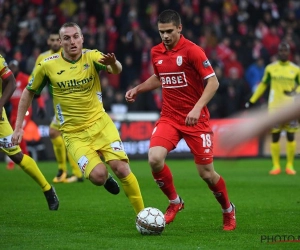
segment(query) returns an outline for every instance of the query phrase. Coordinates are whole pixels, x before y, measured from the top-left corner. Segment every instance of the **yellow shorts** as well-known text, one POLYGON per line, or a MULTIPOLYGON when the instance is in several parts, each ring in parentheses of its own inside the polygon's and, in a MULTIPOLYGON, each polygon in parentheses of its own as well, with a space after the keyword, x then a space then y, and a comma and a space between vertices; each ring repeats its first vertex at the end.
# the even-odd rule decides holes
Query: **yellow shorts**
POLYGON ((81 170, 86 178, 89 178, 89 175, 93 169, 97 164, 102 163, 102 160, 100 159, 100 155, 104 157, 106 163, 111 160, 124 160, 128 162, 129 160, 125 151, 117 129, 115 125, 109 116, 106 113, 90 127, 82 131, 70 133, 63 133, 63 137, 67 150, 72 156, 76 161, 81 170))
POLYGON ((283 130, 289 133, 295 133, 299 128, 299 124, 298 120, 293 120, 287 123, 281 124, 282 125, 278 124, 276 125, 272 128, 271 133, 278 133, 283 130))
POLYGON ((56 130, 59 130, 60 126, 60 125, 56 119, 56 116, 54 116, 50 124, 50 127, 56 130))
POLYGON ((13 132, 13 130, 7 118, 6 112, 5 111, 3 107, 2 114, 2 120, 0 120, 0 150, 4 151, 3 152, 9 156, 17 154, 17 153, 21 152, 20 146, 12 144, 11 139, 13 132))

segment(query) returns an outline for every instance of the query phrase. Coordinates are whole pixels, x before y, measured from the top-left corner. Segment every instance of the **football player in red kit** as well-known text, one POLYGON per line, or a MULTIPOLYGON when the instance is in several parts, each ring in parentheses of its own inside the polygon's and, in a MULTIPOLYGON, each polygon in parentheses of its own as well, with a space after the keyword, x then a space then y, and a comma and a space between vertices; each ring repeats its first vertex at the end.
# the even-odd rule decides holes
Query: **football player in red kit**
POLYGON ((220 204, 223 212, 223 230, 229 231, 236 229, 235 207, 229 200, 224 179, 214 170, 213 159, 213 133, 209 123, 210 115, 206 105, 214 95, 219 86, 219 83, 214 71, 202 48, 188 40, 181 34, 182 28, 181 19, 178 13, 172 10, 165 10, 158 16, 158 29, 162 42, 152 48, 151 52, 154 74, 144 82, 134 88, 127 91, 125 97, 128 102, 134 102, 137 94, 147 91, 162 87, 162 97, 163 101, 162 105, 161 116, 156 125, 152 134, 150 142, 150 148, 148 154, 148 159, 152 172, 154 178, 159 187, 169 200, 169 205, 165 213, 166 224, 168 224, 174 220, 177 213, 184 208, 184 203, 182 198, 178 194, 175 188, 171 171, 165 162, 166 157, 169 152, 175 148, 180 140, 184 139, 192 152, 199 175, 206 182, 220 204))
MULTIPOLYGON (((12 127, 14 130, 17 116, 18 107, 21 96, 24 89, 27 85, 28 83, 29 75, 28 75, 24 73, 19 70, 19 64, 17 60, 13 60, 9 62, 8 66, 13 73, 16 79, 16 89, 12 95, 9 102, 10 102, 11 108, 10 116, 9 120, 12 127)), ((31 119, 32 113, 32 107, 30 106, 25 117, 23 126, 24 128, 31 119)), ((27 146, 25 140, 22 140, 22 141, 19 146, 20 146, 23 153, 27 155, 29 154, 27 148, 27 146)), ((45 105, 44 101, 42 97, 36 99, 39 107, 40 109, 44 109, 45 105)), ((10 170, 14 168, 14 162, 10 160, 9 160, 6 168, 10 170)))

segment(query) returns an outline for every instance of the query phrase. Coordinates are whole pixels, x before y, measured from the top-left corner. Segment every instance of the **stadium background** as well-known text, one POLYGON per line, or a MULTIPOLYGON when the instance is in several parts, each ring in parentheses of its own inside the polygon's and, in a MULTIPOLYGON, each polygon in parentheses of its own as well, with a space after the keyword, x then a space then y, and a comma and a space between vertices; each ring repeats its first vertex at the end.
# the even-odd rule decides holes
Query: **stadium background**
MULTIPOLYGON (((204 0, 178 1, 164 0, 160 1, 116 0, 88 0, 84 1, 66 0, 52 0, 48 1, 38 0, 0 0, 0 53, 9 61, 15 59, 19 61, 21 71, 30 74, 37 57, 41 52, 48 50, 47 39, 50 30, 57 29, 66 21, 75 21, 81 26, 85 39, 84 48, 96 48, 104 53, 114 52, 123 65, 123 72, 118 76, 101 74, 105 108, 114 119, 130 156, 140 158, 146 155, 148 139, 159 113, 161 102, 160 90, 142 95, 134 105, 127 105, 124 99, 124 93, 130 87, 140 83, 152 74, 149 52, 152 45, 159 43, 160 39, 156 29, 156 17, 162 10, 172 8, 182 15, 183 35, 203 48, 215 69, 220 82, 220 89, 209 104, 214 132, 219 133, 233 121, 229 119, 235 112, 244 112, 244 103, 248 100, 260 79, 265 65, 276 60, 277 46, 281 40, 285 40, 291 45, 291 60, 300 66, 300 2, 295 0, 286 1, 264 0, 204 0)), ((51 143, 47 133, 53 114, 51 98, 45 89, 43 96, 46 100, 47 116, 43 119, 39 119, 34 111, 32 119, 39 127, 41 141, 30 141, 31 150, 39 160, 53 160, 54 156, 51 143)), ((252 141, 241 147, 239 152, 233 152, 233 156, 249 157, 269 156, 269 135, 252 141)), ((183 141, 177 151, 171 154, 174 158, 179 157, 191 157, 183 141)), ((267 98, 267 94, 259 100, 258 106, 265 106, 267 98)), ((282 154, 285 154, 285 140, 282 140, 282 154)), ((216 157, 223 157, 222 152, 216 149, 216 157)), ((9 114, 9 103, 6 107, 9 114)), ((299 132, 296 139, 299 141, 299 132)))

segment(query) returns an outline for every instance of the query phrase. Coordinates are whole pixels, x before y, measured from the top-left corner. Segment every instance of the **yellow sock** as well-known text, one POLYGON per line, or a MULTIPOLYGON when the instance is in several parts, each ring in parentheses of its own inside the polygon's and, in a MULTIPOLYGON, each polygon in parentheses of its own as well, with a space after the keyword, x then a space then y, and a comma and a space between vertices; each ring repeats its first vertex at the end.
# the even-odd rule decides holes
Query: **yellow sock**
POLYGON ((139 185, 137 180, 134 174, 131 172, 127 177, 120 179, 121 183, 125 193, 128 198, 134 209, 136 214, 138 214, 143 208, 144 210, 144 204, 143 199, 141 194, 139 185))
POLYGON ((287 163, 286 168, 293 169, 294 160, 296 149, 296 141, 291 141, 293 142, 287 141, 286 145, 287 159, 287 163))
POLYGON ((69 152, 67 152, 68 160, 71 166, 72 170, 72 172, 76 177, 81 178, 83 177, 83 175, 79 167, 69 152))
POLYGON ((21 168, 39 184, 43 191, 44 192, 50 190, 51 186, 45 178, 43 174, 41 172, 36 163, 32 158, 27 155, 24 154, 24 156, 20 164, 19 164, 21 168))
POLYGON ((51 139, 51 141, 53 145, 54 153, 58 164, 58 168, 61 169, 66 172, 67 171, 66 154, 66 149, 62 136, 58 136, 57 138, 51 139))
POLYGON ((273 169, 277 169, 280 168, 280 146, 279 142, 273 143, 272 141, 271 146, 271 153, 273 165, 273 169))

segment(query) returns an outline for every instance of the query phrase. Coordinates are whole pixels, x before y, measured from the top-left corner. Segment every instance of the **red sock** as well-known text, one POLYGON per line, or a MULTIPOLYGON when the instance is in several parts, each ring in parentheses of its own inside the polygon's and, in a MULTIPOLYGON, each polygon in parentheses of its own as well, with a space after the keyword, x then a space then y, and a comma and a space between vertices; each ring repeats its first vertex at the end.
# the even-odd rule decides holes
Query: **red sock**
POLYGON ((163 169, 159 172, 158 173, 154 173, 152 172, 153 177, 159 187, 162 191, 168 198, 169 200, 173 200, 177 198, 177 194, 173 181, 173 177, 171 172, 169 168, 165 163, 163 169))
POLYGON ((224 179, 220 176, 220 178, 218 182, 213 186, 209 186, 210 190, 214 192, 212 193, 216 196, 215 197, 220 204, 223 210, 224 209, 228 209, 230 206, 230 202, 229 200, 227 191, 226 186, 224 179))

